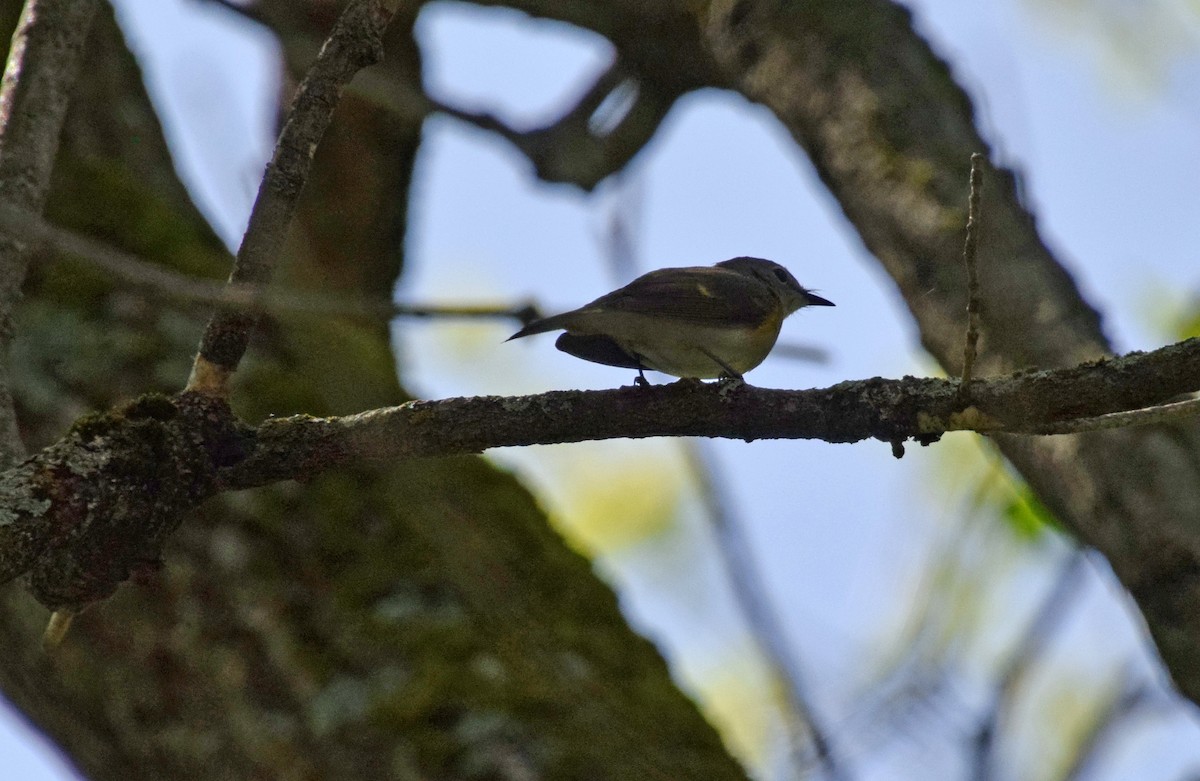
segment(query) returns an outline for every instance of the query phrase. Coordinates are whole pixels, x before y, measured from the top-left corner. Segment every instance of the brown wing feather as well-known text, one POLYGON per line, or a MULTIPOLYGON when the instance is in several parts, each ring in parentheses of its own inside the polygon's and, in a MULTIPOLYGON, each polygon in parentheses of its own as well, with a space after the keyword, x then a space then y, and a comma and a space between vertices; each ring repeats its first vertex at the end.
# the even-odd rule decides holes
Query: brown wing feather
POLYGON ((775 296, 766 285, 742 274, 719 268, 698 267, 662 269, 645 274, 626 285, 580 308, 579 313, 600 308, 610 311, 624 311, 668 317, 701 325, 723 324, 758 325, 778 306, 775 296))

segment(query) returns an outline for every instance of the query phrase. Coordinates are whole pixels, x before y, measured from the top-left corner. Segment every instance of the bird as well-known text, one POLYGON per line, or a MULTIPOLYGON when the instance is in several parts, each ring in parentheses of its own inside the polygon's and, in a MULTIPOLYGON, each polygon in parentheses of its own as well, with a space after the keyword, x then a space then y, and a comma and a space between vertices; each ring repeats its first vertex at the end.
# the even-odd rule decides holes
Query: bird
POLYGON ((742 375, 760 364, 773 348, 785 317, 806 306, 835 306, 832 302, 803 287, 785 267, 771 260, 742 256, 707 267, 664 268, 648 272, 628 284, 574 310, 533 321, 512 335, 507 341, 563 329, 555 344, 559 350, 590 362, 638 370, 637 385, 649 385, 643 370, 650 369, 681 378, 742 380, 742 375))

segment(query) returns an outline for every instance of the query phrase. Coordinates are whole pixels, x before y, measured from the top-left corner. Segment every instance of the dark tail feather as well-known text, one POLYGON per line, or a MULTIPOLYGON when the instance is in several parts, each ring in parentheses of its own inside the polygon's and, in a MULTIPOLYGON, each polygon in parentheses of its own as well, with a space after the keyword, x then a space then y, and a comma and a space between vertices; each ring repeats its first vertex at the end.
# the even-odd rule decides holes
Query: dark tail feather
POLYGON ((536 320, 525 326, 508 338, 506 341, 510 341, 515 339, 546 332, 563 329, 566 327, 566 314, 562 314, 536 320))

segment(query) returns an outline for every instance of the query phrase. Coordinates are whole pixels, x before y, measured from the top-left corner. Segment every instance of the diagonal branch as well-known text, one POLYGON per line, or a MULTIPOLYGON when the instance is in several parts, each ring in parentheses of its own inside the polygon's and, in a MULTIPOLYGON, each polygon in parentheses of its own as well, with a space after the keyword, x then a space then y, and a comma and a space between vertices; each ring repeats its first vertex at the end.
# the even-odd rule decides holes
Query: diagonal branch
MULTIPOLYGON (((429 95, 416 73, 399 70, 367 73, 352 87, 358 95, 372 101, 406 121, 419 121, 433 114, 441 114, 502 138, 531 162, 535 175, 544 181, 573 184, 589 192, 605 178, 622 171, 655 134, 677 100, 689 92, 710 84, 711 68, 700 64, 694 71, 667 72, 646 61, 646 52, 653 49, 652 43, 644 40, 620 42, 614 59, 563 112, 547 124, 529 129, 516 129, 492 113, 460 107, 429 95)), ((301 60, 311 43, 302 36, 285 37, 289 59, 301 60)))
MULTIPOLYGON (((365 97, 409 122, 418 122, 433 114, 442 114, 502 138, 530 161, 536 175, 544 181, 574 184, 589 191, 607 177, 620 171, 651 139, 677 100, 686 93, 710 84, 715 77, 712 66, 698 46, 694 33, 685 41, 679 39, 679 28, 659 31, 672 37, 668 43, 650 36, 655 27, 633 24, 614 40, 618 50, 612 63, 553 122, 527 130, 514 128, 492 113, 461 108, 428 95, 417 73, 399 69, 364 74, 352 87, 360 97, 365 97), (679 60, 693 63, 691 68, 679 68, 679 60), (663 67, 662 58, 670 59, 670 68, 663 67)), ((277 28, 289 62, 308 62, 317 42, 305 33, 277 24, 268 10, 254 10, 253 20, 277 28)), ((638 12, 636 16, 654 20, 661 12, 638 12)), ((207 0, 228 7, 225 0, 207 0)), ((552 10, 557 14, 567 10, 561 6, 552 10)))
POLYGON ((593 84, 574 106, 554 122, 541 128, 522 132, 508 127, 494 117, 459 110, 437 103, 440 111, 504 137, 530 160, 538 177, 544 181, 572 183, 589 191, 606 177, 621 170, 654 135, 681 93, 670 91, 629 71, 619 58, 593 84))
POLYGON ((427 94, 417 79, 398 81, 394 79, 363 78, 362 94, 409 120, 439 113, 502 138, 528 159, 538 177, 547 182, 575 184, 585 190, 591 190, 605 178, 620 171, 651 139, 677 100, 699 84, 663 85, 638 74, 619 55, 617 59, 597 77, 575 103, 549 124, 527 130, 516 129, 491 113, 457 107, 427 94))
MULTIPOLYGON (((15 33, 0 90, 0 203, 40 215, 43 209, 72 86, 77 77, 92 18, 99 4, 96 0, 27 0, 15 33)), ((6 353, 12 327, 10 317, 26 275, 26 244, 21 238, 10 235, 0 238, 0 348, 6 353)), ((5 357, 0 363, 0 464, 7 465, 24 454, 15 418, 5 357)))
MULTIPOLYGON (((261 287, 269 282, 309 172, 315 150, 329 124, 344 87, 358 71, 382 59, 382 35, 395 13, 396 0, 354 0, 343 12, 296 95, 262 181, 229 281, 230 285, 261 287)), ((220 398, 228 397, 228 382, 244 354, 257 319, 253 306, 238 310, 220 310, 211 319, 202 337, 186 389, 220 398)))
MULTIPOLYGON (((986 295, 979 317, 980 351, 973 370, 976 376, 1004 374, 1022 367, 1068 367, 1110 352, 1099 312, 1083 296, 1070 272, 1053 256, 1021 196, 1014 173, 986 164, 987 145, 977 127, 971 99, 955 81, 953 67, 938 56, 917 30, 909 5, 891 0, 866 0, 789 4, 758 0, 714 0, 704 5, 703 35, 737 91, 768 108, 809 156, 816 171, 868 249, 895 281, 920 328, 921 342, 949 374, 961 373, 968 283, 961 271, 961 191, 971 153, 985 152, 981 198, 988 208, 978 235, 978 280, 986 295)), ((1050 511, 1085 544, 1101 550, 1137 601, 1176 684, 1192 699, 1200 702, 1200 665, 1196 665, 1195 602, 1189 601, 1200 588, 1200 574, 1188 571, 1176 541, 1197 537, 1200 488, 1197 429, 1165 432, 1149 426, 1075 438, 997 437, 998 446, 1050 511)))

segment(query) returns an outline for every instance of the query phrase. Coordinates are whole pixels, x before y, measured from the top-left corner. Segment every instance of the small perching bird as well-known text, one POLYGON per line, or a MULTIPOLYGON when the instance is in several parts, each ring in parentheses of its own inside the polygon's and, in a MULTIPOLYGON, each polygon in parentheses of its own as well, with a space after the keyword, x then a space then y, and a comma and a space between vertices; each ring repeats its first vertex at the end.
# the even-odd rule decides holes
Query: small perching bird
POLYGON ((835 304, 803 288, 786 268, 775 262, 751 257, 737 257, 709 267, 665 268, 648 273, 578 309, 532 322, 513 335, 509 340, 549 331, 564 330, 555 343, 559 350, 591 362, 638 370, 638 383, 647 384, 643 372, 648 368, 681 378, 738 378, 761 363, 774 346, 785 317, 806 306, 831 306, 835 304))

